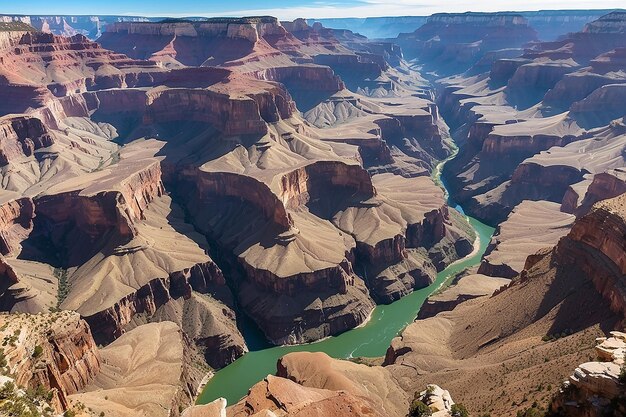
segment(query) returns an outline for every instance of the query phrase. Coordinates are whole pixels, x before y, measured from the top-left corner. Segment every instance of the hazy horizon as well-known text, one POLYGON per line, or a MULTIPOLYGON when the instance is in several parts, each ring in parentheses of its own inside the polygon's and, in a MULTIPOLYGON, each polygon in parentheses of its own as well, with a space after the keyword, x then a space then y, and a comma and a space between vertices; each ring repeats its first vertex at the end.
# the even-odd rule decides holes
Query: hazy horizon
POLYGON ((227 3, 214 1, 188 0, 173 2, 161 0, 137 0, 133 1, 111 0, 94 0, 87 4, 74 0, 58 0, 52 6, 48 0, 33 0, 27 4, 13 4, 0 10, 1 14, 46 15, 119 15, 157 17, 180 17, 193 16, 197 17, 269 15, 284 19, 292 19, 300 17, 321 19, 326 18, 354 18, 408 16, 425 16, 442 12, 482 12, 515 11, 609 9, 626 7, 624 0, 605 0, 600 7, 597 1, 581 0, 512 0, 499 2, 491 1, 477 5, 475 1, 461 0, 453 0, 444 6, 429 4, 422 0, 396 0, 389 2, 382 0, 356 0, 322 1, 299 0, 295 1, 278 0, 271 2, 271 6, 259 7, 258 2, 247 0, 235 0, 227 3))

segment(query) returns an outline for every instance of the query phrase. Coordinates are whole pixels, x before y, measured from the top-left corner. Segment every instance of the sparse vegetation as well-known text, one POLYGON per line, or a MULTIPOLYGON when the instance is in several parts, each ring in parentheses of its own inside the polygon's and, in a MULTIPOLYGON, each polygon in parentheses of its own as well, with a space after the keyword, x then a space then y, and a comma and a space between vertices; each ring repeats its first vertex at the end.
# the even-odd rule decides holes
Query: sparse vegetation
POLYGON ((417 417, 432 416, 432 410, 423 402, 418 400, 414 400, 411 405, 409 411, 409 417, 417 417))
POLYGON ((36 32, 36 29, 30 25, 26 23, 22 22, 0 22, 0 32, 21 31, 36 32))
POLYGON ((621 370, 619 377, 619 382, 623 384, 626 384, 626 364, 623 364, 621 370))
POLYGON ((42 346, 38 345, 36 345, 33 352, 32 357, 36 359, 37 358, 38 358, 43 354, 43 350, 42 346))
POLYGON ((47 390, 41 384, 33 389, 27 389, 24 394, 20 394, 16 386, 13 382, 6 382, 0 389, 0 414, 5 416, 14 417, 49 417, 53 415, 53 409, 45 403, 49 401, 53 398, 53 392, 47 390))
POLYGON ((560 333, 548 334, 542 337, 542 341, 547 342, 551 342, 568 336, 573 334, 575 332, 571 329, 565 329, 564 331, 560 333))
POLYGON ((54 275, 58 280, 57 303, 57 310, 70 292, 70 286, 68 280, 68 274, 67 270, 60 268, 54 268, 54 275))
POLYGON ((451 416, 454 417, 469 417, 469 413, 464 405, 460 403, 456 404, 453 404, 451 408, 451 416))

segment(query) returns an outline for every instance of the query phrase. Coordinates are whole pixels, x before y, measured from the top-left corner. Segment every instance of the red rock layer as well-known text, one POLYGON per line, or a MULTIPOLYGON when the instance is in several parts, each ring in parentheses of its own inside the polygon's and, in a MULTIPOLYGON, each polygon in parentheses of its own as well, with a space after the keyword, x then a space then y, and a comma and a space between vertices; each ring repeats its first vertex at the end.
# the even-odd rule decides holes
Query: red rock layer
POLYGON ((348 165, 342 162, 336 162, 320 161, 289 172, 280 178, 280 187, 278 191, 278 196, 287 209, 295 209, 312 201, 323 197, 333 199, 334 196, 349 195, 356 201, 365 200, 377 195, 368 173, 360 165, 348 165))
POLYGON ((595 175, 584 196, 578 194, 576 190, 570 186, 565 195, 561 207, 561 211, 568 213, 572 213, 579 217, 588 213, 596 202, 618 196, 626 192, 626 177, 623 170, 614 170, 609 172, 601 173, 595 175))
POLYGON ((622 279, 626 271, 626 193, 618 197, 598 203, 588 214, 577 220, 568 236, 560 242, 556 249, 557 255, 561 261, 578 265, 592 280, 596 288, 609 303, 612 310, 626 316, 626 293, 622 284, 622 279))
POLYGON ((34 210, 33 201, 29 198, 21 198, 14 200, 10 200, 0 204, 0 255, 7 255, 16 250, 21 242, 27 237, 33 226, 34 210))
POLYGON ((47 127, 38 119, 34 117, 24 116, 0 117, 0 166, 5 165, 16 158, 32 156, 35 150, 53 145, 54 141, 47 127))
POLYGON ((15 343, 5 347, 4 351, 11 372, 16 376, 16 385, 34 388, 40 385, 47 389, 56 390, 62 411, 67 408, 67 395, 73 394, 84 388, 98 372, 100 368, 100 356, 89 327, 76 313, 62 312, 38 316, 31 322, 26 315, 13 315, 2 318, 11 332, 19 328, 20 339, 15 343))
MULTIPOLYGON (((195 265, 190 268, 172 273, 166 278, 156 278, 129 295, 121 299, 112 306, 92 315, 85 317, 99 343, 107 344, 112 342, 124 333, 126 326, 130 324, 137 315, 144 315, 151 317, 162 306, 173 299, 181 297, 188 299, 193 291, 206 293, 209 288, 222 287, 226 285, 224 278, 221 271, 213 261, 195 265)), ((222 366, 230 361, 221 362, 217 361, 214 366, 222 366)), ((235 357, 242 355, 242 349, 235 357)))

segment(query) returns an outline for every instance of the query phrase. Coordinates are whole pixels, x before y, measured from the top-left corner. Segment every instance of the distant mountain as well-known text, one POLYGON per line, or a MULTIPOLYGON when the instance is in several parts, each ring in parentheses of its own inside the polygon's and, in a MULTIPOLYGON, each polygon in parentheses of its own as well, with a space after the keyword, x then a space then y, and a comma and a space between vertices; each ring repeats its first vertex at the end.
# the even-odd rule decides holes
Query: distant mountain
MULTIPOLYGON (((531 27, 537 31, 539 39, 543 41, 555 40, 560 36, 570 33, 579 31, 588 23, 614 10, 607 9, 605 10, 556 10, 525 12, 516 12, 527 19, 531 27)), ((325 26, 340 29, 347 29, 371 38, 395 38, 401 33, 408 33, 414 31, 426 23, 428 16, 401 16, 399 17, 346 18, 310 19, 310 22, 320 22, 325 26)))

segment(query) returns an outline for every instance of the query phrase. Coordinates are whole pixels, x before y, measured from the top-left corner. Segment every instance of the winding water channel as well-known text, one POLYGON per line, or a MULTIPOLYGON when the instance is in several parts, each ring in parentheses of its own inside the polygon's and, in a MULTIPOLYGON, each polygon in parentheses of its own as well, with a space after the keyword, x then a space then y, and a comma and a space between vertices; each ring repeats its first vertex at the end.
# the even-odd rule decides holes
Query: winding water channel
MULTIPOLYGON (((458 273, 479 263, 494 231, 492 227, 486 225, 473 218, 466 216, 478 239, 477 249, 473 253, 449 266, 438 274, 434 283, 428 287, 416 291, 389 305, 379 305, 374 309, 371 319, 365 326, 348 331, 340 335, 309 344, 295 346, 261 347, 257 349, 253 346, 249 346, 251 351, 228 366, 216 372, 197 400, 197 404, 204 404, 221 397, 227 398, 228 404, 233 404, 246 394, 249 388, 269 374, 275 374, 277 360, 288 353, 300 351, 325 352, 331 357, 345 359, 353 357, 379 357, 384 355, 392 339, 409 324, 414 321, 424 301, 432 294, 444 286, 458 273)), ((433 174, 435 179, 448 193, 441 176, 441 170, 447 159, 437 167, 433 174)), ((462 207, 456 206, 457 210, 462 211, 462 207)), ((449 201, 451 207, 456 205, 449 201)))

